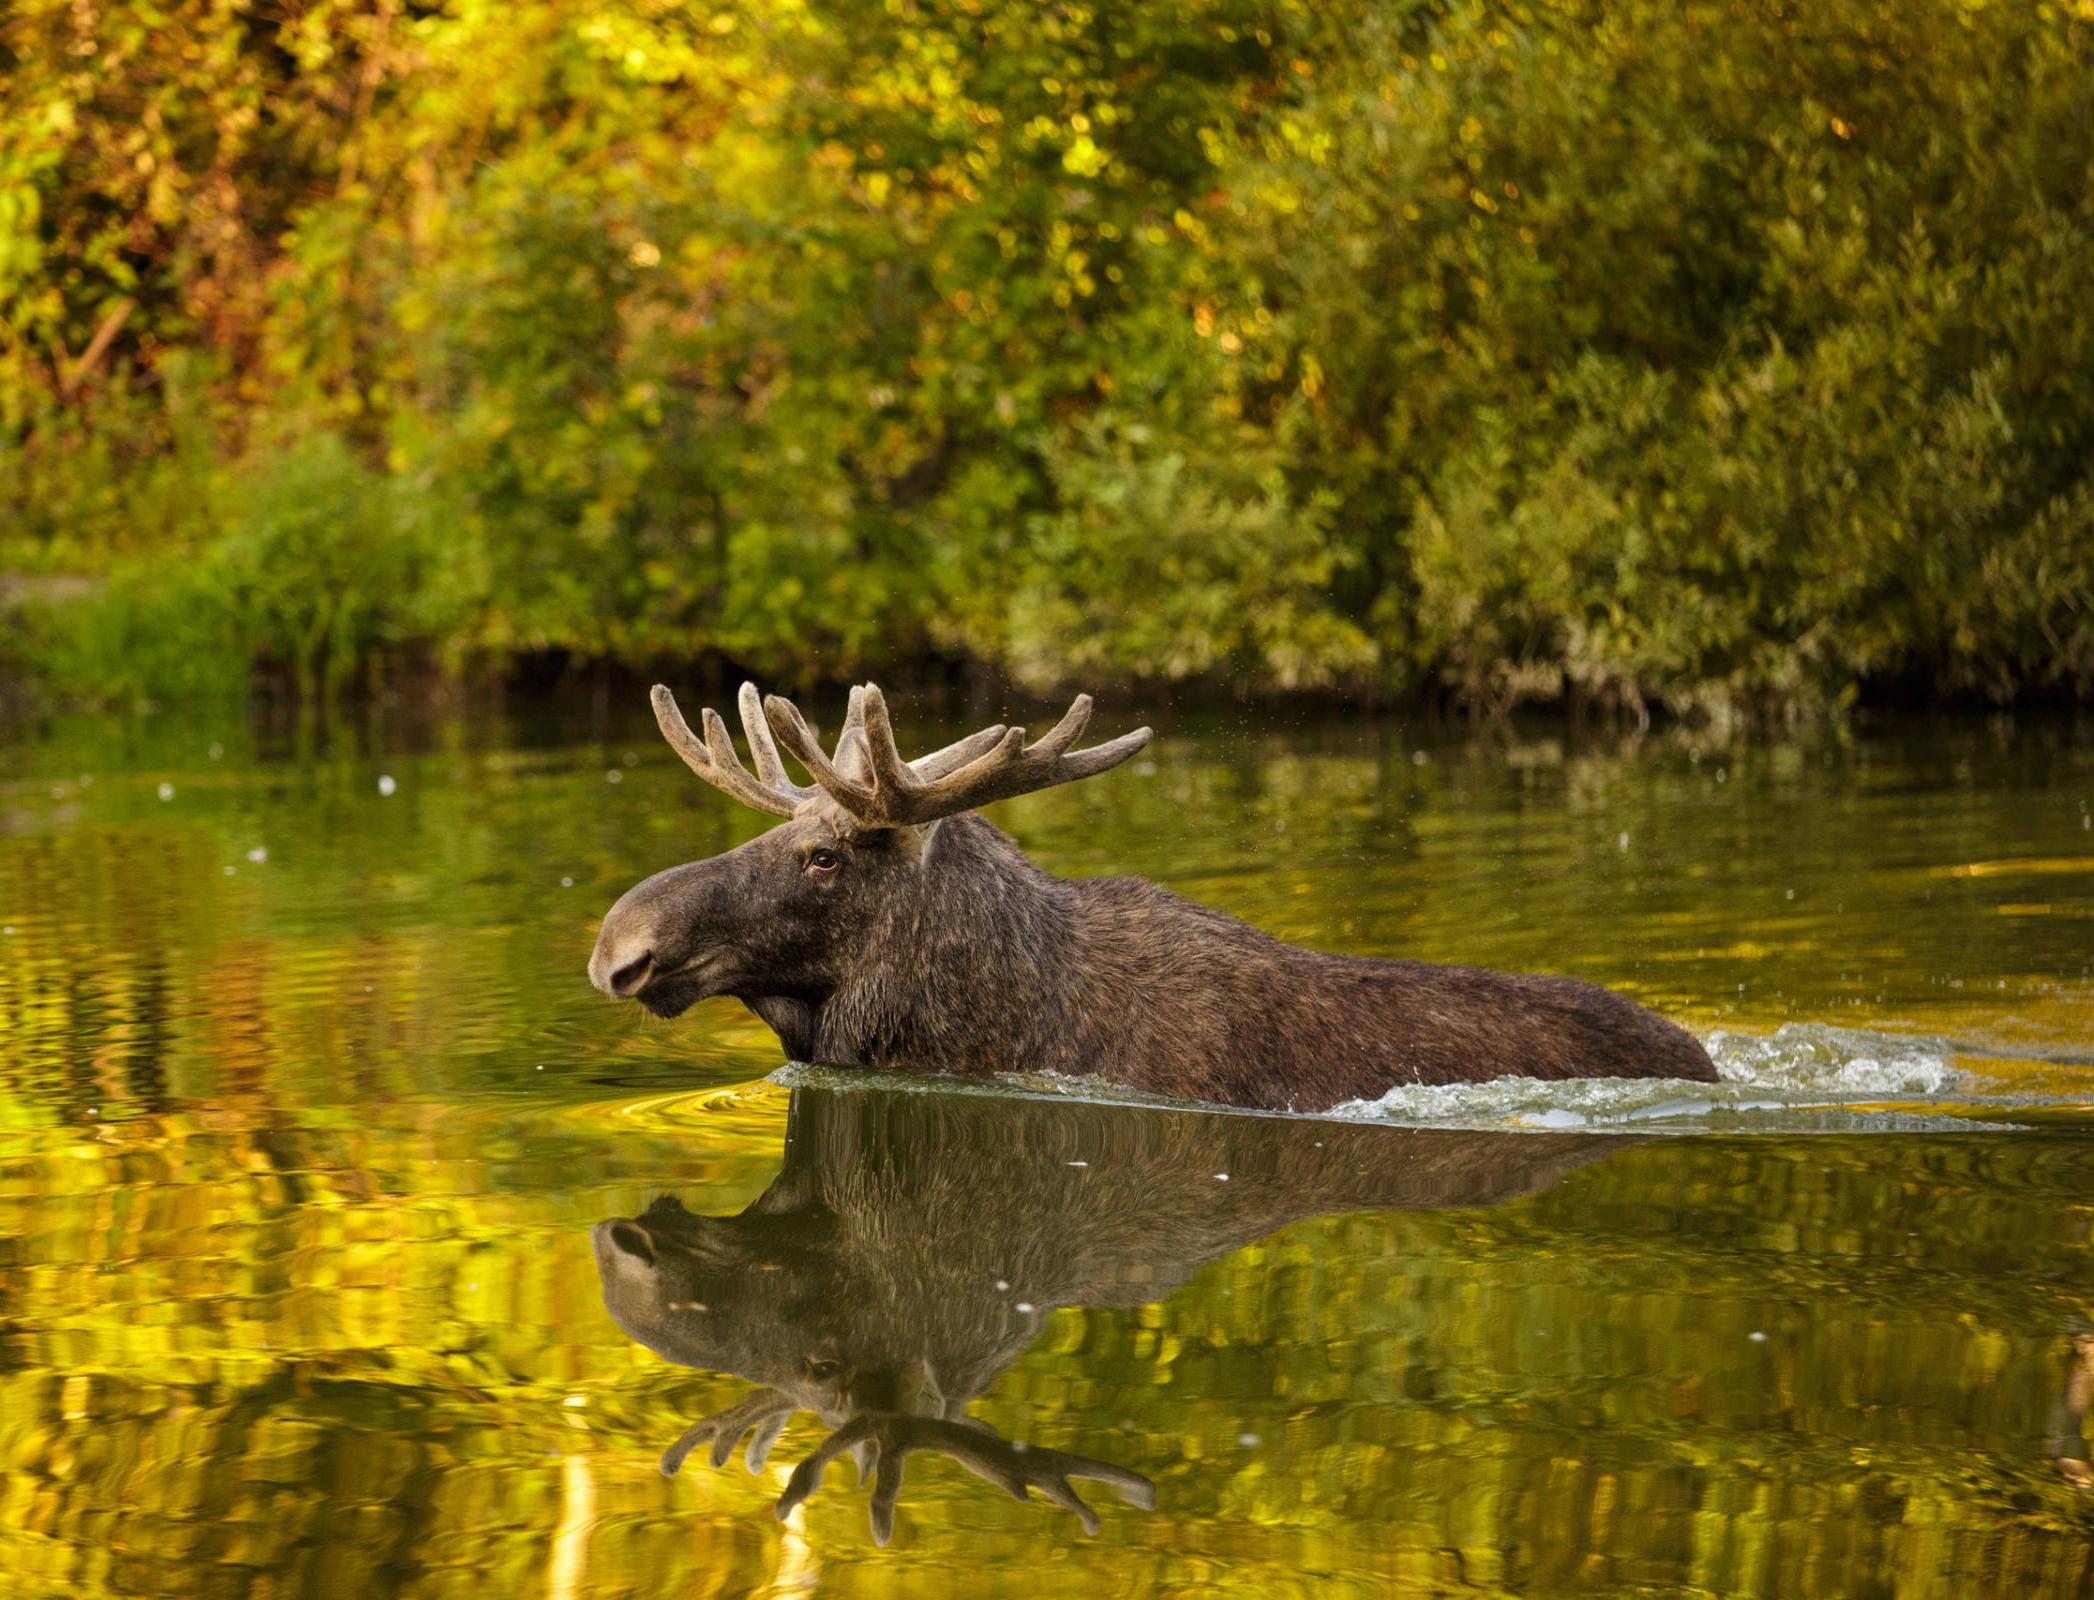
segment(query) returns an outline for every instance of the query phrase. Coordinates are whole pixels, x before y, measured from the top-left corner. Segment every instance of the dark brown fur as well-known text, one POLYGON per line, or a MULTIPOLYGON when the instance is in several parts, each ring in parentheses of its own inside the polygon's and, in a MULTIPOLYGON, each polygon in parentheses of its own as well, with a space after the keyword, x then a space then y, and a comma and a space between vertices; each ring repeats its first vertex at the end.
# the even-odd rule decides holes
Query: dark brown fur
POLYGON ((954 1072, 1052 1071, 1178 1097, 1248 1107, 1319 1110, 1405 1084, 1479 1081, 1499 1076, 1716 1078, 1706 1051, 1685 1031, 1613 992, 1579 981, 1414 962, 1335 956, 1292 946, 1137 878, 1063 881, 1034 867, 1007 836, 976 814, 962 814, 924 828, 866 829, 831 804, 821 803, 737 850, 647 879, 607 914, 590 973, 604 991, 630 994, 667 1016, 710 994, 736 995, 773 1026, 790 1057, 829 1064, 954 1072), (808 865, 817 850, 835 854, 841 865, 819 876, 808 865), (639 988, 616 982, 645 954, 639 988))

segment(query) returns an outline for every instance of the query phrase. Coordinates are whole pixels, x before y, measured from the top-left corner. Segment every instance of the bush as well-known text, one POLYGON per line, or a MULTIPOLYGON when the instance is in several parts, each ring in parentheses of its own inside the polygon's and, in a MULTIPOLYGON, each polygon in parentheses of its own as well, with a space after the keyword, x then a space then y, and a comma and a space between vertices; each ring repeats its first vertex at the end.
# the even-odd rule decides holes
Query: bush
POLYGON ((1309 8, 1277 0, 1188 0, 1094 9, 827 0, 809 7, 341 7, 229 34, 209 0, 180 0, 165 28, 114 27, 83 57, 69 6, 26 0, 0 84, 0 209, 17 234, 0 256, 0 559, 11 570, 116 573, 79 651, 147 651, 109 680, 177 682, 142 642, 163 602, 319 693, 406 651, 496 664, 527 650, 647 664, 709 653, 788 680, 845 676, 900 658, 966 657, 1033 682, 1116 673, 1373 694, 1429 689, 1487 708, 1566 697, 1700 714, 1827 708, 1891 682, 1994 697, 2094 688, 2094 386, 2093 118, 2085 9, 1941 1, 1514 7, 1488 0, 1309 8), (120 307, 123 335, 89 375, 84 353, 120 307))

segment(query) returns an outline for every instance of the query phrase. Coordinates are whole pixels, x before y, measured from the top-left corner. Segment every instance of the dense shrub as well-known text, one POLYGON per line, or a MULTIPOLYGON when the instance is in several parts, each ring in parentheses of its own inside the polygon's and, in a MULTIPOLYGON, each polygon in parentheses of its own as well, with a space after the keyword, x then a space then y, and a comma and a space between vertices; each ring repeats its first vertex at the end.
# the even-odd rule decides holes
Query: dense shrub
POLYGON ((319 689, 406 652, 496 663, 531 650, 648 664, 708 653, 800 681, 908 659, 971 659, 1035 682, 1118 673, 1381 694, 1434 688, 1486 707, 1555 697, 1688 711, 1821 707, 1885 682, 1994 697, 2094 686, 2094 20, 2083 6, 1970 0, 1386 5, 1187 0, 1118 7, 981 0, 732 4, 335 0, 265 16, 219 0, 169 0, 164 18, 21 0, 0 61, 0 569, 115 574, 79 619, 51 618, 29 653, 60 678, 193 690, 134 642, 154 603, 319 689))

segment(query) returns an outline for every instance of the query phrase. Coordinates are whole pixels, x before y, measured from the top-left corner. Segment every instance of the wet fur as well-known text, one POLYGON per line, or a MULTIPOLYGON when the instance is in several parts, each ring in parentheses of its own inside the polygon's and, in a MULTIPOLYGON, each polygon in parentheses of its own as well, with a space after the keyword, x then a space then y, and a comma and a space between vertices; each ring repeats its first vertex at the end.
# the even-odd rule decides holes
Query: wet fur
POLYGON ((640 1000, 666 1016, 709 994, 735 994, 775 1029, 790 1057, 828 1064, 980 1075, 1018 1070, 1094 1077, 1139 1090, 1218 1104, 1307 1111, 1380 1096, 1396 1085, 1479 1081, 1501 1076, 1715 1079, 1707 1052, 1685 1031, 1613 992, 1575 980, 1322 953, 1287 944, 1136 877, 1066 881, 1038 869, 1001 830, 971 812, 923 828, 863 829, 836 808, 819 803, 755 841, 713 859, 659 874, 630 891, 606 918, 592 970, 602 986, 621 949, 646 944, 664 964, 698 962, 697 975, 654 984, 640 1000), (816 886, 802 865, 813 849, 843 851, 846 869, 816 886))
POLYGON ((1061 880, 1032 865, 1004 833, 971 814, 942 823, 923 869, 928 892, 903 905, 866 967, 807 1019, 806 1057, 820 1062, 981 1074, 1015 1068, 1104 1078, 1137 1089, 1225 1105, 1316 1110, 1406 1084, 1476 1081, 1499 1076, 1716 1078, 1706 1051, 1685 1031, 1612 992, 1583 982, 1418 962, 1337 956, 1293 946, 1136 877, 1061 880))

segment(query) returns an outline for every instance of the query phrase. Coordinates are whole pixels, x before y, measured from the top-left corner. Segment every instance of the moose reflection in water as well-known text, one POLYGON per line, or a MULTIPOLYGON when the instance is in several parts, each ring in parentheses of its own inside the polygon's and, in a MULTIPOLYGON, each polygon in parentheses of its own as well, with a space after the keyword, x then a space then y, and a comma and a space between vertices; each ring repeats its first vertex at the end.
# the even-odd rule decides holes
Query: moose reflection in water
POLYGON ((882 1545, 890 1536, 905 1454, 923 1449, 946 1455, 1021 1500, 1034 1488, 1096 1530, 1099 1522, 1069 1480, 1094 1479, 1144 1509, 1155 1504, 1150 1481, 1124 1466, 1007 1441, 966 1411, 1035 1340, 1051 1311, 1064 1306, 1128 1307, 1158 1301, 1200 1268, 1300 1218, 1343 1211, 1491 1206, 1548 1188, 1577 1168, 1638 1141, 1615 1136, 1407 1130, 1219 1113, 1153 1111, 964 1094, 799 1088, 792 1098, 783 1168, 762 1196, 736 1216, 698 1216, 667 1196, 637 1217, 599 1222, 592 1237, 607 1308, 628 1335, 674 1363, 744 1376, 761 1386, 732 1409, 694 1424, 662 1457, 669 1475, 702 1443, 722 1466, 746 1433, 748 1466, 758 1470, 795 1412, 812 1410, 834 1432, 794 1473, 776 1508, 781 1518, 814 1491, 827 1464, 847 1451, 873 1480, 871 1528, 882 1545))

